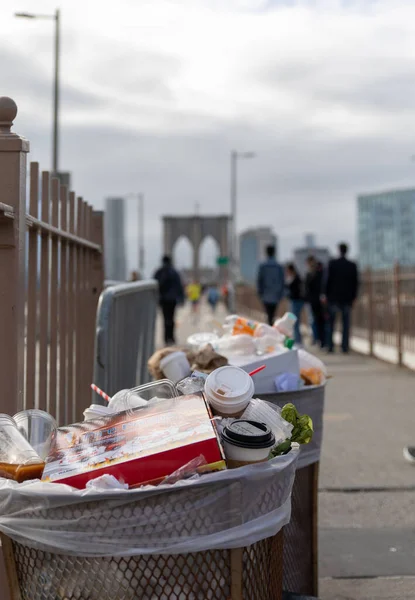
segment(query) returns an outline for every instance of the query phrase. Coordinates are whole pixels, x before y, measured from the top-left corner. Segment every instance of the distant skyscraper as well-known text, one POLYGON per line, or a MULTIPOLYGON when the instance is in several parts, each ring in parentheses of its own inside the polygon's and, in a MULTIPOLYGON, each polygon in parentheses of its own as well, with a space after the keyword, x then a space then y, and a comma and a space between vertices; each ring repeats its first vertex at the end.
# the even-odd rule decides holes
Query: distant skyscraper
POLYGON ((397 262, 404 266, 415 266, 415 189, 407 189, 405 190, 394 190, 373 194, 358 195, 358 224, 359 246, 359 265, 362 269, 371 268, 376 270, 390 268, 397 262))
POLYGON ((106 269, 106 279, 117 281, 126 281, 126 263, 125 240, 125 203, 124 198, 106 198, 105 226, 105 237, 104 242, 106 269))
POLYGON ((265 250, 267 245, 273 245, 277 248, 277 237, 270 227, 259 227, 247 230, 240 235, 239 240, 239 245, 240 273, 243 280, 251 284, 255 284, 256 280, 259 263, 265 259, 265 250))
POLYGON ((303 278, 305 277, 307 270, 307 258, 311 255, 315 257, 317 261, 321 262, 325 267, 330 258, 330 254, 328 248, 316 246, 315 234, 305 234, 305 246, 294 250, 294 262, 299 275, 303 278))
POLYGON ((313 248, 316 246, 315 235, 310 233, 306 234, 305 235, 305 246, 311 249, 312 248, 313 248))

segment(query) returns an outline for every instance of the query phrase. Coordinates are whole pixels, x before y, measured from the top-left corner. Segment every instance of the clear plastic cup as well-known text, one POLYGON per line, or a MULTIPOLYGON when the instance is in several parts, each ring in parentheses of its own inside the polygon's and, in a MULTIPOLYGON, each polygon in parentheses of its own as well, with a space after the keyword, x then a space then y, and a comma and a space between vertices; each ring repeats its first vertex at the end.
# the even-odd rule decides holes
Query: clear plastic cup
POLYGON ((14 420, 6 414, 0 414, 0 476, 20 482, 31 479, 37 479, 41 477, 44 469, 44 463, 41 458, 18 429, 14 420))
POLYGON ((19 431, 26 439, 39 456, 44 460, 47 458, 50 448, 56 434, 57 424, 54 418, 47 412, 37 409, 30 409, 17 413, 13 418, 19 431))

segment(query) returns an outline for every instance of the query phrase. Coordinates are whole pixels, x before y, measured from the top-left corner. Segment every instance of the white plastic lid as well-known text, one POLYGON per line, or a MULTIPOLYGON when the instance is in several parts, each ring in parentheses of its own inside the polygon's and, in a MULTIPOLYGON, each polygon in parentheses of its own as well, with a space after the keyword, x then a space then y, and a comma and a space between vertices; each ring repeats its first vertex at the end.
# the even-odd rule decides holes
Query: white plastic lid
POLYGON ((248 397, 248 401, 252 397, 254 390, 254 384, 251 377, 243 370, 238 367, 232 366, 225 366, 217 369, 210 374, 207 379, 205 385, 205 391, 208 397, 227 402, 232 401, 245 401, 248 397))

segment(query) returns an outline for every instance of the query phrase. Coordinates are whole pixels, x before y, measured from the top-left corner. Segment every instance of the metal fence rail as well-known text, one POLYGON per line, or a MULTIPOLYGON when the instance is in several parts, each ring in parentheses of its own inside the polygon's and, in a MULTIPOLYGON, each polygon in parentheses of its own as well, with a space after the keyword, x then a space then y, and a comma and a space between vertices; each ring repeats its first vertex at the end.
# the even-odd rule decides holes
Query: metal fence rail
MULTIPOLYGON (((110 396, 122 389, 130 388, 149 381, 149 374, 147 368, 147 362, 154 351, 158 285, 156 281, 150 280, 112 286, 106 289, 101 295, 97 312, 95 353, 94 360, 94 382, 110 396)), ((93 398, 94 403, 103 403, 102 399, 94 393, 93 398)))
MULTIPOLYGON (((396 350, 397 364, 402 365, 405 352, 415 353, 415 269, 396 265, 394 269, 373 272, 368 270, 361 274, 359 296, 353 308, 352 321, 352 334, 356 337, 367 341, 370 356, 376 356, 376 348, 377 344, 396 350)), ((242 285, 237 288, 236 296, 238 310, 255 318, 264 319, 264 312, 255 290, 252 286, 242 285)), ((289 304, 285 299, 279 306, 279 314, 289 309, 289 304)), ((308 317, 307 312, 303 310, 303 321, 307 324, 308 317)))
POLYGON ((30 182, 27 207, 26 167, 29 142, 11 131, 12 121, 18 112, 15 104, 10 98, 0 98, 0 271, 1 275, 0 310, 0 380, 2 387, 1 411, 12 415, 19 410, 36 407, 50 412, 61 424, 75 421, 82 417, 82 411, 89 402, 93 363, 95 311, 103 283, 103 213, 95 211, 47 171, 40 172, 38 163, 30 163, 30 182))
MULTIPOLYGON (((71 192, 46 170, 40 174, 38 163, 32 163, 30 167, 30 186, 27 207, 27 155, 29 151, 29 141, 10 131, 17 113, 17 105, 10 98, 0 97, 0 372, 1 395, 0 411, 12 415, 25 408, 37 407, 48 411, 62 424, 81 418, 84 407, 89 404, 93 362, 95 312, 104 277, 102 252, 103 232, 103 213, 93 211, 88 204, 71 192)), ((7 600, 9 596, 4 576, 2 553, 0 546, 0 585, 2 600, 7 600)))

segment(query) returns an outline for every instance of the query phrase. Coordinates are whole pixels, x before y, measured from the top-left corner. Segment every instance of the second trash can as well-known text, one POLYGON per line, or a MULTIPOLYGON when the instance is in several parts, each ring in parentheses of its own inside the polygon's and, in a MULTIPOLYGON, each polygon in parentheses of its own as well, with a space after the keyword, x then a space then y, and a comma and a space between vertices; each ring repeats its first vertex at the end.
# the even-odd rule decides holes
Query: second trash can
POLYGON ((281 407, 288 403, 293 403, 300 413, 309 414, 313 421, 314 433, 312 441, 307 445, 301 447, 292 494, 292 508, 291 521, 284 529, 284 565, 283 584, 284 590, 305 595, 318 596, 318 487, 319 465, 323 433, 323 420, 325 396, 325 385, 305 387, 297 391, 258 395, 255 396, 281 407))

